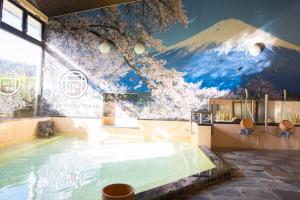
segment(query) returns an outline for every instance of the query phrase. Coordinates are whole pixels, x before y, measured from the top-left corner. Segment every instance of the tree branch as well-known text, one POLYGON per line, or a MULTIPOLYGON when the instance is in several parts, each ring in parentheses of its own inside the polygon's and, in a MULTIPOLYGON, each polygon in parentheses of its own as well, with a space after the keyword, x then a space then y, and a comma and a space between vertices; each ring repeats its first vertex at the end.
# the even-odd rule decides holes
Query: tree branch
MULTIPOLYGON (((122 56, 127 65, 133 70, 134 70, 137 75, 147 84, 148 82, 145 78, 145 77, 140 74, 142 74, 139 69, 139 68, 135 66, 132 64, 131 63, 125 56, 122 56)), ((97 32, 93 30, 89 30, 89 32, 96 36, 100 38, 103 38, 110 43, 115 47, 117 47, 115 43, 113 43, 115 42, 105 36, 100 34, 97 32)))

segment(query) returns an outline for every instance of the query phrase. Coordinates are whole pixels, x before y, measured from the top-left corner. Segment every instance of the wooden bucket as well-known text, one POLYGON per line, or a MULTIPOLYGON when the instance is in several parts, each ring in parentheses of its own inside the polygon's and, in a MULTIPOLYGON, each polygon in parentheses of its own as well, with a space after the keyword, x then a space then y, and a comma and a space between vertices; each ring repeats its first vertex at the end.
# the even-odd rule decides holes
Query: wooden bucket
POLYGON ((241 119, 240 125, 242 128, 247 129, 253 129, 254 125, 253 121, 251 119, 247 118, 242 120, 241 119))
POLYGON ((103 117, 102 120, 103 125, 115 125, 115 117, 103 117))
POLYGON ((115 183, 117 184, 113 184, 105 186, 102 190, 102 196, 103 200, 133 200, 134 196, 134 188, 131 186, 127 184, 119 183, 115 183))
POLYGON ((291 121, 287 120, 281 120, 283 121, 279 124, 279 128, 283 131, 290 131, 294 129, 294 125, 291 121))

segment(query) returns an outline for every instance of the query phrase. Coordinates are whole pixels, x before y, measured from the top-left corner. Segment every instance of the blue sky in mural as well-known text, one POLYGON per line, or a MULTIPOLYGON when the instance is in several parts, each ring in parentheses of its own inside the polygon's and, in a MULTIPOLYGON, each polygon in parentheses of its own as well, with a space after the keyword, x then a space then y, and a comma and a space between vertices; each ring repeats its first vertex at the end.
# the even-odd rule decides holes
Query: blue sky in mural
POLYGON ((232 18, 238 19, 254 26, 290 42, 300 46, 300 28, 299 24, 300 14, 300 0, 222 0, 184 0, 185 9, 190 22, 187 30, 182 25, 176 25, 167 32, 156 35, 163 40, 165 45, 168 46, 172 45, 202 31, 216 23, 222 20, 232 18))

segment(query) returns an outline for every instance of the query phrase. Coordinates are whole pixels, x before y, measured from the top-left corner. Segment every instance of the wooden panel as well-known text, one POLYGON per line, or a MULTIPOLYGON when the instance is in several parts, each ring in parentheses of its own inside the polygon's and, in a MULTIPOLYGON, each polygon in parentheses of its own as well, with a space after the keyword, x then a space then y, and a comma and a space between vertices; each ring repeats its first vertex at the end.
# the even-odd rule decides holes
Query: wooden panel
POLYGON ((46 23, 48 23, 48 16, 47 16, 42 12, 26 0, 18 0, 19 4, 31 13, 39 18, 46 23))
MULTIPOLYGON (((192 135, 192 143, 198 146, 205 146, 209 148, 211 148, 211 126, 203 126, 199 125, 196 129, 197 133, 196 131, 196 134, 192 135)), ((197 125, 196 123, 193 123, 193 130, 194 128, 195 130, 194 126, 198 126, 197 125)))
POLYGON ((291 136, 288 140, 281 138, 277 136, 280 131, 278 126, 268 126, 269 133, 263 133, 264 126, 260 125, 255 125, 254 133, 249 136, 244 137, 239 134, 240 126, 239 124, 214 124, 212 132, 212 148, 230 148, 253 149, 269 149, 292 150, 299 150, 300 148, 299 142, 298 136, 299 138, 300 127, 296 127, 295 134, 291 136))
POLYGON ((24 119, 8 120, 0 122, 0 147, 7 144, 14 143, 27 139, 34 138, 37 132, 37 125, 39 121, 45 121, 51 119, 49 118, 35 118, 29 119, 31 118, 27 119, 24 119))
POLYGON ((104 7, 120 4, 125 3, 132 2, 135 0, 28 0, 28 1, 42 12, 46 14, 48 17, 52 17, 62 15, 74 13, 104 7))
POLYGON ((50 117, 55 124, 55 131, 59 133, 68 134, 76 134, 89 137, 104 138, 108 135, 113 134, 136 135, 143 137, 147 140, 155 140, 153 141, 162 140, 171 140, 185 142, 190 142, 190 122, 178 121, 170 121, 148 120, 138 120, 139 128, 120 128, 112 126, 102 126, 102 119, 80 118, 58 117, 50 117))
POLYGON ((232 105, 233 101, 234 100, 226 99, 215 99, 211 98, 210 100, 209 98, 209 103, 210 105, 214 104, 221 105, 232 105))

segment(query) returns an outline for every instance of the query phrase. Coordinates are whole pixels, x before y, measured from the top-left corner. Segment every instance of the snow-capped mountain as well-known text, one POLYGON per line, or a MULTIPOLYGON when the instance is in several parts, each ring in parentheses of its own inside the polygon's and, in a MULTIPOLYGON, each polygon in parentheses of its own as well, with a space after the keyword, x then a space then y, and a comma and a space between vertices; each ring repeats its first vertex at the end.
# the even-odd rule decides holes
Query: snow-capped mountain
POLYGON ((300 75, 300 47, 283 40, 239 20, 235 19, 228 19, 219 22, 207 29, 187 39, 172 46, 168 47, 166 51, 156 54, 155 57, 159 59, 163 59, 167 61, 166 67, 186 72, 185 80, 188 82, 203 82, 202 87, 216 87, 220 89, 235 89, 240 86, 244 86, 250 79, 258 75, 262 78, 272 82, 279 89, 287 89, 294 92, 300 92, 300 88, 295 85, 300 85, 299 73, 300 75), (249 55, 249 48, 258 43, 262 43, 265 47, 259 56, 255 56, 249 55), (288 79, 282 75, 289 75, 288 79))
POLYGON ((194 51, 202 48, 212 43, 218 44, 222 46, 225 50, 229 50, 233 48, 240 50, 247 50, 248 47, 257 43, 263 43, 267 46, 274 46, 286 48, 295 50, 300 51, 300 47, 280 39, 255 27, 236 19, 230 18, 232 19, 223 20, 217 23, 205 30, 187 39, 167 48, 167 50, 171 50, 179 48, 187 48, 188 51, 194 51))

